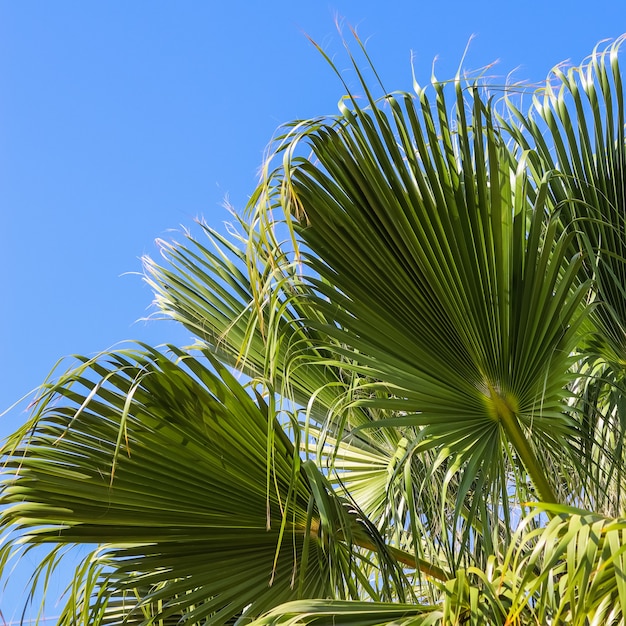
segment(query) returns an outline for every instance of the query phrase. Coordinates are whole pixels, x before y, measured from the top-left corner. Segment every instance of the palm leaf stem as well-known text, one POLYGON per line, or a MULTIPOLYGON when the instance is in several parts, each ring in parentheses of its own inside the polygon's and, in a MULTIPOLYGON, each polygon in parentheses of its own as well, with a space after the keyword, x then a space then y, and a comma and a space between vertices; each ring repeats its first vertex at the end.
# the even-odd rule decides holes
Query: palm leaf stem
POLYGON ((521 460, 535 487, 541 502, 559 504, 558 499, 546 477, 544 469, 538 460, 521 427, 517 416, 507 399, 491 388, 490 392, 492 407, 496 417, 521 460))

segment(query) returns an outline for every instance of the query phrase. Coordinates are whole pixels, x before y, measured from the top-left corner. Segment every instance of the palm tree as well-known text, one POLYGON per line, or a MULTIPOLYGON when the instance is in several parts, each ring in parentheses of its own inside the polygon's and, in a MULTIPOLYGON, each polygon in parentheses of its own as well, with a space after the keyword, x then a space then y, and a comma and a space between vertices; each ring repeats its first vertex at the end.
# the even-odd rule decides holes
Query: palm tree
POLYGON ((626 160, 624 107, 617 41, 574 69, 556 68, 525 110, 512 85, 496 100, 496 89, 461 76, 407 93, 387 93, 374 73, 378 98, 351 55, 363 95, 347 93, 338 115, 285 126, 246 213, 229 239, 203 224, 201 236, 187 235, 184 243, 161 243, 164 261, 145 260, 145 274, 163 316, 181 322, 198 340, 187 349, 137 345, 84 359, 42 386, 29 421, 3 445, 1 570, 32 547, 50 547, 34 575, 45 586, 70 546, 90 546, 68 589, 60 624, 541 624, 626 624, 626 520, 623 507, 626 413, 623 390, 626 359, 626 160))

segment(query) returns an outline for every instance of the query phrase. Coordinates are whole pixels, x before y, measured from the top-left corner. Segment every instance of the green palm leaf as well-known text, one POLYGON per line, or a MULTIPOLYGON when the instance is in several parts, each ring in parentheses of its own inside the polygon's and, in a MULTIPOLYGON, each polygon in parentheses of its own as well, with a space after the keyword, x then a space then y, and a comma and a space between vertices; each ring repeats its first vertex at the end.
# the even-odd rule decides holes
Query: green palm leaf
POLYGON ((431 613, 427 607, 419 607, 412 605, 391 604, 336 601, 311 600, 290 603, 283 605, 260 619, 253 622, 253 626, 271 626, 285 624, 292 626, 308 624, 335 624, 345 626, 381 626, 394 624, 400 626, 426 626, 437 623, 441 614, 431 613))
MULTIPOLYGON (((540 499, 559 501, 558 488, 546 474, 537 454, 576 461, 572 439, 577 436, 577 424, 567 415, 566 386, 574 377, 569 373, 586 286, 577 283, 581 257, 569 257, 573 234, 560 233, 558 219, 543 217, 552 211, 545 183, 538 190, 529 183, 523 161, 517 168, 494 122, 490 106, 476 87, 464 88, 457 79, 455 112, 450 119, 443 84, 435 84, 435 107, 421 89, 417 99, 407 94, 387 95, 377 104, 363 82, 368 108, 363 108, 352 96, 337 118, 298 125, 282 142, 283 165, 268 177, 269 209, 291 207, 311 290, 296 296, 319 314, 306 320, 306 325, 331 338, 320 349, 336 356, 324 360, 370 380, 353 394, 353 406, 376 408, 387 413, 381 420, 356 427, 405 429, 415 455, 433 447, 439 453, 434 464, 448 467, 447 483, 461 469, 455 508, 458 515, 470 491, 491 493, 495 503, 506 500, 505 485, 510 459, 514 457, 531 477, 540 499), (312 155, 300 157, 305 145, 312 155)), ((261 205, 258 214, 272 224, 268 207, 261 205)))
POLYGON ((393 565, 374 529, 357 521, 359 515, 343 506, 314 465, 300 461, 271 408, 259 395, 255 401, 225 369, 206 352, 204 361, 171 348, 176 360, 148 348, 144 352, 120 351, 85 362, 43 393, 32 421, 7 444, 3 450, 7 472, 2 489, 3 529, 20 531, 19 538, 3 547, 4 555, 21 544, 107 544, 106 549, 93 556, 82 570, 82 581, 69 596, 74 609, 66 612, 67 623, 75 623, 77 611, 89 616, 85 623, 98 623, 97 617, 110 612, 110 600, 129 594, 126 606, 149 609, 163 619, 173 615, 220 624, 244 611, 253 616, 287 600, 302 597, 390 597, 403 592, 402 575, 393 565), (354 535, 369 548, 380 552, 383 584, 378 590, 359 574, 352 540, 354 535))
POLYGON ((579 509, 553 505, 538 505, 532 515, 550 514, 552 518, 549 524, 530 533, 520 534, 521 541, 511 562, 512 568, 518 572, 517 588, 513 596, 511 618, 531 608, 539 624, 548 620, 553 623, 584 624, 623 624, 626 605, 625 557, 626 521, 622 518, 608 518, 579 509))

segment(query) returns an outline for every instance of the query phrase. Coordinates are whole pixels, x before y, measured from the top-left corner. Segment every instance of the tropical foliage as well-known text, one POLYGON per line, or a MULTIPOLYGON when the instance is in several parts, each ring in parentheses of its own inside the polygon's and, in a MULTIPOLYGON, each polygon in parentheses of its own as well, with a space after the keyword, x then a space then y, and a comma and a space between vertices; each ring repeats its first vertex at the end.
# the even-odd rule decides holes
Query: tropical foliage
POLYGON ((626 402, 626 151, 623 89, 618 61, 620 41, 594 53, 581 67, 555 68, 539 90, 490 86, 485 79, 461 76, 404 93, 386 92, 369 63, 350 58, 359 83, 358 96, 347 88, 337 116, 296 122, 283 129, 245 214, 226 237, 206 225, 180 243, 161 242, 163 261, 145 260, 145 275, 162 316, 182 323, 198 340, 188 348, 132 346, 83 360, 41 387, 30 421, 4 443, 0 567, 7 573, 13 561, 32 548, 48 547, 33 580, 44 587, 71 546, 90 546, 68 588, 60 624, 420 624, 626 624, 626 514, 624 510, 626 402))

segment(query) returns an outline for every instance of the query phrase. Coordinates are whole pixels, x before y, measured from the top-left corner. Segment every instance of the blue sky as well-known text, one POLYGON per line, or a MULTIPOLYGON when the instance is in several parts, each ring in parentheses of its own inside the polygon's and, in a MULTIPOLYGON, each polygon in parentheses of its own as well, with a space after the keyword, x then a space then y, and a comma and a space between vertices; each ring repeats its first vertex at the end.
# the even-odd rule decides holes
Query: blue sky
MULTIPOLYGON (((59 358, 75 353, 93 354, 125 339, 139 339, 153 344, 189 342, 189 334, 169 323, 136 321, 150 313, 151 294, 138 275, 142 254, 156 255, 155 238, 177 238, 175 231, 201 217, 219 228, 229 217, 223 206, 225 198, 240 211, 254 188, 266 145, 281 122, 336 112, 342 91, 340 83, 304 34, 312 36, 335 60, 340 69, 349 68, 335 24, 337 15, 358 29, 388 89, 411 89, 411 50, 418 81, 428 82, 434 57, 438 79, 453 76, 470 37, 474 35, 464 66, 473 70, 499 60, 490 73, 539 83, 554 64, 567 59, 578 64, 599 41, 626 33, 626 3, 603 0, 594 2, 529 0, 523 3, 476 1, 320 1, 212 2, 208 0, 162 1, 0 0, 0 214, 2 222, 0 253, 0 412, 42 382, 59 358)), ((0 419, 0 436, 5 436, 28 417, 23 403, 0 419)), ((0 594, 0 609, 9 621, 23 589, 14 580, 11 593, 0 594)), ((345 72, 347 82, 355 81, 349 70, 345 72)))

